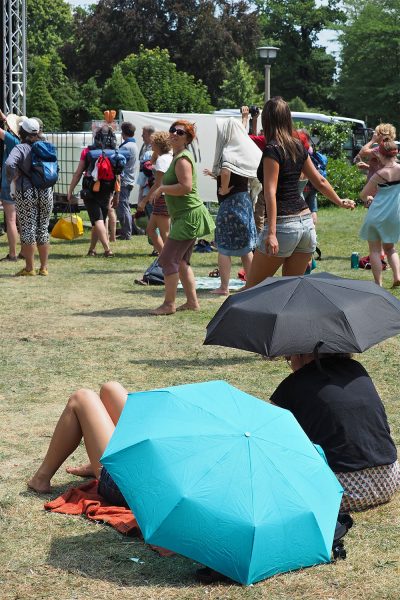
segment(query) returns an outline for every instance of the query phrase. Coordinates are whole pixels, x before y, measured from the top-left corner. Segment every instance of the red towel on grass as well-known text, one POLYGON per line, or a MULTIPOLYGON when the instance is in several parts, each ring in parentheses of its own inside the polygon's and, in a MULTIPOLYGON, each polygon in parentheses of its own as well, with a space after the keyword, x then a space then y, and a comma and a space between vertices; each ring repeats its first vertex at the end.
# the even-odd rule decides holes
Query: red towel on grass
MULTIPOLYGON (((136 530, 137 534, 141 535, 139 526, 131 510, 124 507, 116 506, 112 506, 105 501, 97 492, 98 480, 93 480, 78 487, 69 489, 63 494, 54 500, 44 504, 44 508, 52 512, 73 515, 84 515, 89 519, 95 521, 101 521, 110 525, 123 534, 129 534, 136 530)), ((162 547, 151 545, 151 548, 158 552, 162 556, 171 556, 175 553, 162 547)))

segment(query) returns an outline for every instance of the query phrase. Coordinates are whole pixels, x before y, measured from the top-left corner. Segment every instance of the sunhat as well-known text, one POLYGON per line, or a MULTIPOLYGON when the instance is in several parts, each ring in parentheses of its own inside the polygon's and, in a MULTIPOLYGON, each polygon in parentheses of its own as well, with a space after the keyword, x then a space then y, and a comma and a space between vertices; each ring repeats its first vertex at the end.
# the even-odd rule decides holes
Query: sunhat
POLYGON ((40 130, 40 125, 38 121, 36 119, 32 118, 25 118, 20 124, 20 125, 24 130, 26 133, 31 134, 38 134, 40 130))
POLYGON ((14 135, 18 135, 18 131, 22 120, 26 119, 26 117, 24 116, 20 116, 13 113, 9 113, 6 118, 6 121, 8 128, 14 135))

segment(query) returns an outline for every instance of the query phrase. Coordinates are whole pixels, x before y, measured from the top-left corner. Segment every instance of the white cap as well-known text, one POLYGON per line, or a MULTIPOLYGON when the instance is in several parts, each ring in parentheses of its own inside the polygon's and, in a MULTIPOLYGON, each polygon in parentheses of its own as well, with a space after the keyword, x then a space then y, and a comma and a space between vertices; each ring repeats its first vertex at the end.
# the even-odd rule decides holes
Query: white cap
POLYGON ((20 125, 24 130, 26 132, 30 134, 38 134, 40 130, 40 126, 38 121, 36 119, 32 118, 27 118, 20 123, 20 125))

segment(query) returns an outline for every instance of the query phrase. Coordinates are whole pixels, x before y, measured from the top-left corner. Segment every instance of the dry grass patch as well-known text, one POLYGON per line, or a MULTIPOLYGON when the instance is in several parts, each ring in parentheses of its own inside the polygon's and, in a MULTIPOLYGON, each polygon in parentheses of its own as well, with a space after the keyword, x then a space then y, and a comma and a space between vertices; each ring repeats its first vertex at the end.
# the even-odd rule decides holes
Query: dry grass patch
MULTIPOLYGON (((82 518, 48 514, 43 511, 43 499, 26 490, 25 482, 35 469, 47 446, 51 432, 69 394, 81 386, 96 388, 109 378, 120 380, 130 391, 221 378, 265 400, 289 371, 283 361, 266 362, 249 353, 216 347, 202 347, 206 325, 223 300, 201 291, 202 311, 158 318, 147 316, 147 310, 160 304, 163 293, 161 288, 142 288, 132 284, 150 262, 145 237, 115 244, 117 255, 113 260, 86 257, 88 235, 82 241, 53 243, 49 278, 12 278, 16 265, 2 263, 0 273, 2 326, 0 400, 0 587, 2 600, 54 599, 67 600, 94 598, 98 600, 120 599, 241 600, 266 598, 276 600, 398 600, 398 554, 400 497, 389 505, 356 516, 356 525, 347 537, 348 560, 279 576, 248 588, 224 585, 209 587, 199 586, 193 581, 194 562, 183 557, 161 558, 137 538, 125 538, 107 527, 90 523, 82 518), (139 557, 145 564, 130 562, 129 557, 139 557)), ((320 212, 319 243, 324 257, 318 268, 340 275, 370 279, 370 273, 349 271, 352 250, 368 253, 356 235, 364 213, 326 209, 320 212)), ((361 359, 373 377, 385 403, 394 437, 399 443, 400 433, 398 374, 399 339, 392 339, 365 353, 361 359)), ((193 262, 197 274, 206 275, 216 264, 216 254, 195 254, 193 262)), ((60 470, 54 479, 54 495, 81 481, 60 470)), ((70 460, 75 464, 85 459, 82 446, 70 460)), ((1 251, 5 254, 5 242, 0 238, 1 251)), ((389 284, 390 272, 385 277, 389 284)))

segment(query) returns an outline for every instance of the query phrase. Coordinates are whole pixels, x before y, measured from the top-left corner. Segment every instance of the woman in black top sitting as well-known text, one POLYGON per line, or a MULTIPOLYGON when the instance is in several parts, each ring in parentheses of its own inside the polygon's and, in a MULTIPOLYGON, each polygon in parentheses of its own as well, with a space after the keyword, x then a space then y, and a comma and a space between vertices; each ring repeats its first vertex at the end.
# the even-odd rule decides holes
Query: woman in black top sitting
POLYGON ((350 355, 320 355, 320 365, 315 361, 313 354, 292 355, 289 359, 294 372, 279 385, 271 397, 271 402, 283 408, 290 410, 312 442, 321 446, 325 453, 328 464, 335 473, 344 490, 341 509, 345 511, 358 511, 370 508, 390 501, 395 492, 400 489, 400 472, 395 445, 391 437, 384 406, 368 373, 360 363, 352 359, 350 355))
POLYGON ((259 237, 250 272, 247 281, 246 288, 252 287, 268 277, 273 276, 281 265, 283 275, 303 275, 316 246, 316 235, 311 213, 304 199, 299 192, 298 183, 302 172, 315 188, 335 204, 344 208, 354 209, 356 203, 347 199, 340 199, 327 180, 315 169, 307 152, 301 142, 293 136, 293 127, 289 105, 280 97, 274 97, 265 104, 262 114, 262 123, 267 142, 257 174, 258 178, 263 186, 267 217, 264 228, 259 237))

